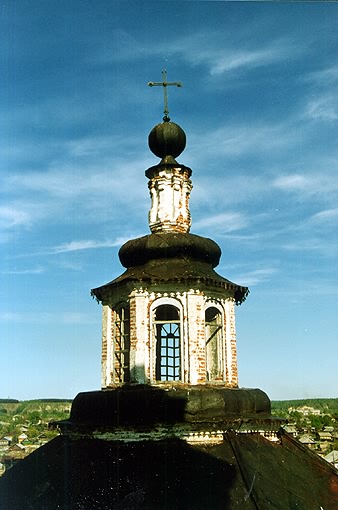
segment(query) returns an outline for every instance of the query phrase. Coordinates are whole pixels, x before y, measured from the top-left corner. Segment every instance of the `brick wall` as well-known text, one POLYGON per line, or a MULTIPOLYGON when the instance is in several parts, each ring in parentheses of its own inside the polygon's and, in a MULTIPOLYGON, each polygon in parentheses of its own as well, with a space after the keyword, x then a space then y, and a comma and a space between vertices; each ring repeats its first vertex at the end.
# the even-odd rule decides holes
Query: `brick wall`
MULTIPOLYGON (((230 296, 221 298, 205 291, 193 290, 177 292, 150 292, 146 289, 140 288, 132 292, 129 297, 130 317, 130 368, 131 382, 146 383, 155 383, 156 347, 156 340, 154 336, 154 328, 151 327, 153 310, 160 304, 169 303, 180 309, 181 323, 180 329, 182 346, 181 352, 182 374, 182 383, 199 384, 210 383, 214 381, 207 381, 206 360, 205 310, 206 306, 215 306, 222 311, 223 322, 222 331, 223 345, 219 353, 222 358, 220 364, 223 368, 223 380, 217 380, 216 384, 222 384, 232 387, 237 387, 238 381, 235 318, 235 310, 234 299, 230 296)), ((102 344, 102 387, 112 386, 114 382, 109 376, 114 368, 113 354, 114 334, 106 333, 113 330, 107 325, 111 319, 110 307, 103 306, 102 344)))

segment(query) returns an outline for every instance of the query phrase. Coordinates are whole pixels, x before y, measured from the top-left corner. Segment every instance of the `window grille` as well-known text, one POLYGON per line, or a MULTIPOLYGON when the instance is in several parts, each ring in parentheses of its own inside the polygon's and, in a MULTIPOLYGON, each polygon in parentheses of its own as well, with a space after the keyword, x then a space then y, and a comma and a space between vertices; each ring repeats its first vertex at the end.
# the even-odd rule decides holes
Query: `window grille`
POLYGON ((181 354, 180 325, 179 312, 177 308, 171 305, 160 305, 155 311, 154 324, 156 340, 156 380, 163 381, 173 381, 181 379, 181 354))
POLYGON ((222 328, 223 324, 221 311, 214 307, 208 307, 205 312, 205 327, 206 349, 206 362, 207 380, 223 380, 223 341, 222 328))
POLYGON ((130 322, 129 307, 123 307, 114 311, 113 315, 114 319, 113 324, 114 352, 114 380, 119 383, 130 382, 130 322))

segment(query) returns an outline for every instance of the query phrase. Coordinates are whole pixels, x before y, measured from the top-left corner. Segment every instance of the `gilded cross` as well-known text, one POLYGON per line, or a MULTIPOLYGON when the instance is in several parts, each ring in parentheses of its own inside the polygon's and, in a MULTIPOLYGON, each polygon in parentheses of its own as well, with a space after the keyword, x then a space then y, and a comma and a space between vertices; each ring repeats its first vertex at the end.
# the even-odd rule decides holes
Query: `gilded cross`
POLYGON ((168 82, 167 79, 167 73, 165 69, 163 69, 162 72, 163 81, 161 82, 148 82, 148 86, 152 87, 155 86, 161 86, 163 87, 164 97, 164 116, 163 120, 167 123, 170 119, 169 117, 168 104, 167 87, 170 86, 182 87, 182 83, 180 82, 168 82))

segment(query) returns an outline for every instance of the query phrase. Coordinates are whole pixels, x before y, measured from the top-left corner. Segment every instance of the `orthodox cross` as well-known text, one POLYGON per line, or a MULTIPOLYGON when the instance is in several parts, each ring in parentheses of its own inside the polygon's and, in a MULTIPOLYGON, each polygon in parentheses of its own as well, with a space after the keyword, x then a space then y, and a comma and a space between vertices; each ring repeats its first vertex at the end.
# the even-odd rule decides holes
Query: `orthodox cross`
POLYGON ((180 82, 168 82, 167 79, 167 73, 165 69, 162 72, 163 81, 161 82, 148 82, 148 86, 152 87, 155 86, 161 86, 163 87, 164 97, 164 116, 163 120, 167 123, 170 119, 169 116, 168 105, 167 86, 173 86, 182 87, 182 83, 180 82))

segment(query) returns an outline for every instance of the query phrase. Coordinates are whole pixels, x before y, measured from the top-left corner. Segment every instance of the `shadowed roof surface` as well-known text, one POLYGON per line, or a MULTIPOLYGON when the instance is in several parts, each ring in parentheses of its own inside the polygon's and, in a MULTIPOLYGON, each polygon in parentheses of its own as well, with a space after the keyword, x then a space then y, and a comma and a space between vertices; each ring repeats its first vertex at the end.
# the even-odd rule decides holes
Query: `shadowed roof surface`
POLYGON ((239 434, 228 432, 221 444, 206 446, 191 446, 181 440, 145 441, 126 444, 92 439, 72 440, 64 436, 58 437, 10 469, 0 480, 0 492, 1 510, 12 510, 170 510, 336 510, 338 498, 338 478, 335 469, 283 432, 279 444, 271 443, 258 434, 239 434))

